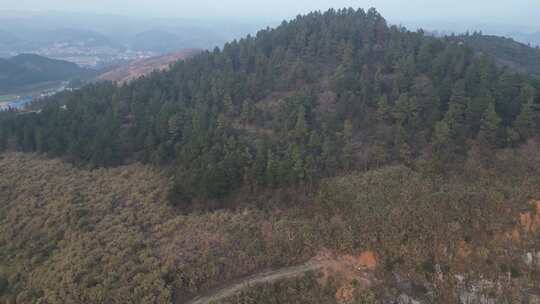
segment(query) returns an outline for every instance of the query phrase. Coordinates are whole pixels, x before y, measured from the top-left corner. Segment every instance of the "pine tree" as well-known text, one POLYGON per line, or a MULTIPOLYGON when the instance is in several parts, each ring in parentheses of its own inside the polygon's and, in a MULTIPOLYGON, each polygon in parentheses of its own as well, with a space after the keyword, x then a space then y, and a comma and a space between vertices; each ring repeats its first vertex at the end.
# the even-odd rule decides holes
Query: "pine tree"
POLYGON ((183 122, 183 118, 181 114, 176 114, 172 116, 171 116, 168 121, 168 129, 169 137, 174 141, 180 138, 182 134, 183 122))
POLYGON ((399 145, 399 149, 398 151, 400 160, 402 160, 405 164, 409 165, 412 161, 414 156, 413 153, 413 152, 410 146, 407 142, 403 142, 399 145))
POLYGON ((335 142, 329 137, 331 136, 325 136, 323 143, 322 149, 322 153, 321 157, 324 165, 324 167, 327 173, 332 172, 334 172, 337 168, 337 162, 336 155, 335 142))
POLYGON ((408 142, 413 143, 415 137, 419 136, 418 129, 420 125, 420 113, 419 108, 418 101, 416 97, 410 97, 405 93, 400 95, 399 99, 396 102, 395 107, 393 111, 393 115, 396 123, 396 127, 398 131, 396 134, 398 137, 396 140, 408 142))
POLYGON ((523 141, 529 138, 535 133, 537 129, 536 124, 536 118, 537 116, 535 110, 534 99, 530 98, 528 102, 522 105, 521 111, 514 123, 515 128, 519 134, 519 136, 523 141))
POLYGON ((236 109, 231 97, 230 94, 226 94, 223 100, 224 109, 227 116, 232 117, 236 115, 236 109))
POLYGON ((467 98, 465 97, 464 84, 463 82, 458 82, 453 91, 450 101, 448 110, 444 117, 444 121, 449 133, 449 138, 450 144, 448 148, 452 151, 450 152, 457 155, 465 153, 465 143, 469 128, 466 123, 466 110, 467 98))
POLYGON ((353 132, 353 128, 352 124, 350 120, 346 120, 344 123, 343 136, 343 140, 344 144, 343 149, 343 154, 344 166, 346 170, 348 170, 352 169, 353 165, 353 157, 354 159, 353 150, 353 132))
POLYGON ((450 128, 446 122, 443 120, 436 124, 434 129, 432 141, 432 162, 435 170, 439 170, 452 158, 451 141, 451 132, 450 128))
MULTIPOLYGON (((41 127, 36 129, 35 136, 36 150, 39 154, 40 153, 46 152, 45 140, 43 132, 43 130, 41 127)), ((0 149, 1 151, 1 147, 0 149)))
POLYGON ((379 123, 386 124, 390 122, 390 113, 391 109, 386 94, 384 94, 378 99, 377 106, 377 119, 379 123))
POLYGON ((27 152, 31 152, 35 151, 35 138, 33 133, 33 129, 30 125, 25 125, 24 127, 24 131, 22 147, 23 151, 27 152))
POLYGON ((481 123, 480 130, 478 134, 478 138, 482 145, 493 150, 498 146, 499 142, 498 137, 498 133, 500 126, 501 120, 495 110, 495 106, 493 102, 488 105, 488 106, 482 118, 481 123))
POLYGON ((268 152, 266 170, 266 183, 271 186, 276 186, 278 182, 278 164, 274 154, 270 149, 268 152))
POLYGON ((293 177, 296 182, 305 180, 305 171, 303 154, 301 150, 300 146, 295 144, 291 147, 290 152, 290 161, 292 164, 293 177))
POLYGON ((409 95, 406 93, 402 93, 399 97, 395 104, 392 114, 397 126, 403 126, 407 123, 409 107, 409 95))
POLYGON ((294 135, 297 140, 302 140, 307 138, 308 126, 307 128, 306 118, 306 114, 305 109, 302 105, 297 113, 297 117, 294 130, 294 135))
POLYGON ((484 95, 474 98, 469 99, 469 102, 466 109, 466 123, 469 127, 472 134, 477 133, 480 129, 481 121, 484 114, 489 105, 495 103, 495 99, 488 93, 484 94, 484 95))
POLYGON ((246 124, 250 123, 253 121, 255 114, 255 110, 254 103, 251 99, 247 98, 249 99, 244 100, 242 108, 241 117, 243 123, 246 124))

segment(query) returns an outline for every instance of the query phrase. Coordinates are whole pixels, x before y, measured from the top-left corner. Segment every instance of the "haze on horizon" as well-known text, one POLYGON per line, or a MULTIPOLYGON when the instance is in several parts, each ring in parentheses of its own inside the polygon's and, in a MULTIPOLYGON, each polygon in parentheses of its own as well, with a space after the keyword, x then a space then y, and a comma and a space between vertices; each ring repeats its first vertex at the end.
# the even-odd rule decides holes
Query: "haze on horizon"
POLYGON ((134 5, 133 0, 1 0, 0 10, 32 11, 43 12, 47 11, 114 14, 142 17, 161 17, 165 18, 178 17, 192 19, 217 18, 222 19, 233 19, 242 21, 274 21, 292 18, 298 14, 316 10, 324 11, 330 8, 340 8, 345 7, 364 8, 375 7, 388 19, 394 22, 421 21, 456 22, 467 20, 467 22, 522 25, 540 30, 540 1, 528 0, 477 0, 473 1, 457 0, 410 0, 405 3, 399 0, 294 0, 251 1, 247 0, 228 0, 224 1, 206 0, 189 1, 161 0, 138 2, 134 5))

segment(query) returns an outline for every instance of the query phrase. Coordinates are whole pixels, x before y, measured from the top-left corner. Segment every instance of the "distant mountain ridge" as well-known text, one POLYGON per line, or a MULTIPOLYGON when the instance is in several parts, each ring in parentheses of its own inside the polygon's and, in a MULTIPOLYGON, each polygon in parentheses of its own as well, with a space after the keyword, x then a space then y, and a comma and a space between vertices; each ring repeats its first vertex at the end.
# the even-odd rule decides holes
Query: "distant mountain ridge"
POLYGON ((119 44, 114 42, 108 37, 100 33, 93 31, 81 29, 69 28, 63 28, 55 30, 46 32, 43 38, 45 43, 62 43, 79 44, 83 44, 87 46, 96 46, 119 47, 119 44))
POLYGON ((0 59, 0 92, 12 91, 25 86, 37 84, 41 82, 57 81, 64 80, 69 80, 73 78, 81 78, 90 77, 94 72, 84 69, 73 63, 65 61, 52 59, 32 54, 22 54, 17 56, 6 59, 0 59))
POLYGON ((160 53, 168 53, 187 48, 205 48, 223 41, 215 32, 199 28, 185 28, 181 28, 153 29, 140 32, 129 38, 127 43, 131 49, 138 51, 142 51, 160 53))
POLYGON ((131 39, 130 44, 133 49, 140 51, 149 51, 164 50, 171 51, 175 49, 179 49, 186 46, 182 44, 180 37, 175 34, 162 30, 149 30, 137 34, 131 39))
POLYGON ((21 41, 18 37, 6 31, 0 30, 0 44, 6 44, 13 43, 17 43, 21 41))

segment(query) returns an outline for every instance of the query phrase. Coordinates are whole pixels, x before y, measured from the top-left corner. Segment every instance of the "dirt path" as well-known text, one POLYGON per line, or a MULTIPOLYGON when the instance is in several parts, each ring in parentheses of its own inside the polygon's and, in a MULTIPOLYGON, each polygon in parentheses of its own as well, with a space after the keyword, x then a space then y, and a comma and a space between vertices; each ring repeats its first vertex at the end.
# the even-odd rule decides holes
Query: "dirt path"
POLYGON ((264 283, 271 283, 282 279, 294 277, 310 271, 319 269, 324 266, 324 263, 309 263, 299 266, 289 267, 271 271, 264 272, 247 278, 224 288, 212 291, 202 296, 200 296, 187 302, 186 304, 208 304, 214 301, 218 301, 230 297, 243 290, 254 285, 264 283))

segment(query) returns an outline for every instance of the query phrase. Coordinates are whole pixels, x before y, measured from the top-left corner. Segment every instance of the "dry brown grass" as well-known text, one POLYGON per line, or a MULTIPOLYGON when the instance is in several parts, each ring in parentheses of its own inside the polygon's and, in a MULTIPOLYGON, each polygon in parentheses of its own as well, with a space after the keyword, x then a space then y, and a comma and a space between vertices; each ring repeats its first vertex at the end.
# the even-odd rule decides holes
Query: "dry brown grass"
POLYGON ((8 278, 10 293, 4 296, 5 302, 19 298, 18 302, 27 303, 37 299, 45 300, 49 303, 128 303, 165 303, 177 299, 184 299, 221 282, 253 273, 260 269, 295 262, 309 257, 308 251, 287 243, 285 235, 297 240, 299 234, 294 227, 282 226, 277 218, 268 219, 273 223, 273 230, 265 238, 259 224, 266 215, 255 210, 243 212, 221 211, 203 214, 181 215, 166 203, 165 197, 169 180, 152 168, 137 164, 112 169, 86 170, 75 168, 59 160, 52 160, 29 154, 3 154, 0 158, 0 249, 0 275, 8 278))
MULTIPOLYGON (((257 198, 269 202, 266 211, 250 208, 183 215, 167 204, 165 198, 170 180, 151 167, 137 164, 110 169, 86 170, 74 167, 59 160, 46 159, 37 155, 10 153, 0 155, 0 281, 7 280, 8 288, 0 297, 2 303, 32 303, 40 299, 44 303, 180 303, 217 286, 271 268, 300 264, 323 252, 327 254, 326 281, 334 281, 331 299, 345 301, 366 288, 379 288, 377 281, 390 288, 396 273, 416 284, 434 286, 441 292, 455 289, 455 275, 462 275, 473 281, 481 277, 492 281, 513 274, 512 282, 503 282, 503 287, 527 289, 538 278, 533 269, 523 264, 522 253, 538 251, 537 233, 531 228, 536 225, 540 182, 534 146, 527 146, 519 151, 508 151, 498 156, 498 167, 469 171, 463 176, 435 177, 399 167, 335 178, 327 181, 318 198, 295 203, 294 195, 273 207, 276 197, 257 198)), ((436 294, 440 303, 452 303, 452 298, 436 294)))

